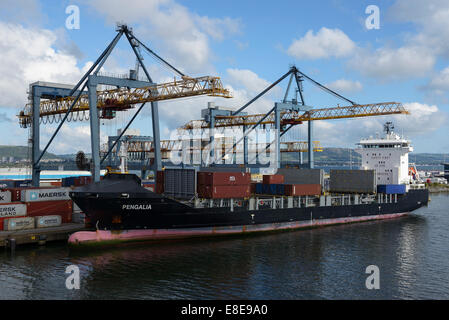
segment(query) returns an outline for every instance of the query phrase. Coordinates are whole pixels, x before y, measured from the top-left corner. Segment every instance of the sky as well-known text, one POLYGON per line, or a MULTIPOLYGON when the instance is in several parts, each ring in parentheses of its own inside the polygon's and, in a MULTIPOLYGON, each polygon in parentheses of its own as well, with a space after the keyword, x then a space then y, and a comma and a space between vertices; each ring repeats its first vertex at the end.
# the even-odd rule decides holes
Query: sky
MULTIPOLYGON (((204 75, 219 76, 233 95, 232 99, 201 97, 159 102, 161 138, 168 138, 173 130, 193 119, 201 119, 201 110, 211 101, 220 106, 239 108, 288 71, 292 65, 319 82, 357 103, 401 102, 411 114, 343 120, 315 121, 315 138, 324 147, 354 148, 359 139, 381 133, 384 122, 393 121, 397 132, 411 139, 416 153, 449 153, 449 0, 413 0, 355 1, 333 0, 299 1, 261 1, 139 0, 84 0, 62 1, 38 0, 0 0, 0 121, 3 133, 0 137, 0 145, 27 145, 30 130, 19 128, 17 116, 27 102, 29 84, 39 80, 74 84, 79 80, 115 36, 116 22, 125 23, 132 28, 135 36, 185 74, 195 77, 204 75), (374 22, 372 4, 379 9, 379 28, 372 28, 374 22), (73 24, 73 12, 69 6, 79 8, 79 26, 73 24)), ((89 121, 65 123, 48 151, 60 154, 91 150, 89 121)), ((135 58, 129 45, 123 37, 104 66, 102 72, 121 75, 135 68, 135 58)), ((305 82, 304 95, 307 105, 320 108, 348 105, 305 82)), ((249 113, 264 113, 271 109, 274 103, 283 99, 286 80, 248 108, 249 113)), ((134 110, 119 113, 115 120, 101 120, 101 141, 105 143, 108 135, 115 135, 117 130, 125 126, 134 110)), ((175 75, 144 52, 144 61, 154 81, 160 83, 172 81, 175 75)), ((150 108, 145 108, 132 126, 144 135, 152 135, 150 108)), ((306 140, 307 126, 302 124, 286 135, 286 140, 306 140)), ((41 145, 42 149, 57 126, 53 123, 41 126, 41 145)))

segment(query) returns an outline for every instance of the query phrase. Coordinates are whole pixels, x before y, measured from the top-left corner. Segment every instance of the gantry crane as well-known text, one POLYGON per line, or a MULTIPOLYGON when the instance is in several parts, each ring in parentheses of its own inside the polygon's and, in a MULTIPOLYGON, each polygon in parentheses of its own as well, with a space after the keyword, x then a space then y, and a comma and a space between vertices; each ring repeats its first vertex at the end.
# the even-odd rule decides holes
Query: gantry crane
MULTIPOLYGON (((123 130, 122 135, 135 119, 147 102, 151 102, 153 137, 155 141, 160 142, 158 106, 157 101, 203 95, 218 97, 231 98, 230 92, 224 88, 219 78, 209 76, 194 78, 187 76, 158 55, 133 35, 132 29, 125 25, 117 25, 117 34, 100 56, 73 88, 62 85, 41 82, 37 82, 30 85, 30 102, 18 116, 20 125, 25 128, 31 127, 32 160, 32 177, 33 185, 38 186, 40 178, 40 160, 65 122, 73 119, 84 120, 90 119, 92 158, 92 173, 94 182, 99 181, 100 177, 100 166, 106 156, 100 160, 99 119, 113 119, 117 111, 127 110, 138 104, 142 104, 123 130), (120 39, 124 35, 125 35, 147 79, 143 81, 137 79, 135 70, 126 78, 110 77, 98 74, 102 67, 120 39), (163 84, 155 84, 150 76, 140 53, 141 45, 147 52, 181 78, 172 82, 163 84), (60 123, 41 153, 40 148, 40 123, 46 121, 60 123), (116 89, 101 91, 97 91, 97 85, 115 86, 116 89), (89 116, 84 116, 88 110, 89 116)), ((161 170, 161 158, 160 143, 155 143, 154 158, 154 170, 161 170)))
MULTIPOLYGON (((320 120, 345 119, 354 118, 398 114, 408 114, 408 111, 399 102, 391 102, 368 104, 358 104, 344 97, 314 80, 293 66, 289 71, 247 103, 236 111, 216 110, 213 108, 209 108, 209 112, 204 119, 191 121, 181 128, 182 130, 209 129, 232 127, 241 127, 244 131, 244 137, 235 143, 238 144, 243 140, 246 144, 247 135, 257 127, 261 125, 269 124, 274 125, 276 132, 276 138, 272 143, 277 143, 277 167, 280 168, 280 138, 289 130, 296 125, 308 122, 308 162, 309 168, 313 168, 313 121, 320 120), (306 79, 319 88, 330 94, 351 104, 351 106, 324 108, 316 108, 306 105, 303 94, 303 89, 302 82, 306 79), (242 111, 290 75, 290 78, 283 101, 276 104, 268 113, 248 115, 242 111), (296 93, 301 97, 299 102, 297 98, 287 102, 287 100, 293 79, 296 83, 297 87, 296 93)), ((210 140, 212 144, 214 139, 213 130, 211 130, 210 140)), ((231 153, 235 145, 227 151, 231 153)), ((211 150, 212 157, 215 150, 211 150)))

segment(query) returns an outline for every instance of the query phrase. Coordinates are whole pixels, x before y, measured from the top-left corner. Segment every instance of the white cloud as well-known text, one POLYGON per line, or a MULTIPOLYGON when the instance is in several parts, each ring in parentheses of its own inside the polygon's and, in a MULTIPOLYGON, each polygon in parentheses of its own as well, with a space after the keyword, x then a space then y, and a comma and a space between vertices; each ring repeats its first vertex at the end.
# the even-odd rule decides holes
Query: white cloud
POLYGON ((118 21, 123 21, 129 24, 138 24, 134 31, 135 35, 144 42, 150 41, 160 54, 170 61, 176 61, 175 66, 188 73, 209 72, 214 70, 211 61, 214 57, 210 45, 210 38, 217 40, 223 40, 226 36, 240 32, 240 20, 229 18, 213 18, 205 16, 200 16, 190 11, 185 7, 172 0, 135 0, 132 5, 123 5, 123 1, 117 0, 94 0, 85 2, 106 17, 109 22, 114 23, 118 21))
MULTIPOLYGON (((79 151, 91 152, 90 127, 88 123, 80 124, 64 124, 52 143, 49 148, 49 152, 57 154, 70 154, 79 151)), ((55 126, 45 126, 41 132, 41 146, 45 146, 48 140, 55 131, 55 126)), ((100 144, 107 143, 107 134, 100 131, 100 144)))
POLYGON ((0 63, 0 94, 2 98, 0 106, 5 107, 23 107, 27 100, 27 95, 28 85, 33 82, 41 80, 42 81, 69 83, 75 83, 81 76, 82 71, 77 65, 77 60, 75 56, 61 51, 54 48, 54 45, 57 40, 55 33, 49 30, 26 28, 20 25, 0 22, 0 50, 2 61, 7 63, 0 63))
POLYGON ((441 71, 437 74, 432 77, 429 81, 423 88, 427 90, 429 90, 435 94, 440 95, 446 94, 448 92, 449 88, 449 67, 447 67, 441 71))
POLYGON ((340 79, 328 84, 325 86, 337 92, 341 92, 348 93, 361 91, 363 88, 362 84, 358 81, 353 81, 344 79, 340 79))
POLYGON ((380 48, 371 53, 367 50, 360 49, 353 58, 349 61, 349 65, 355 70, 366 76, 377 78, 383 80, 388 80, 424 76, 431 71, 435 64, 436 58, 428 49, 421 47, 409 47, 405 46, 397 49, 387 48, 380 48))
POLYGON ((339 58, 342 57, 346 57, 352 54, 356 47, 355 43, 342 31, 338 29, 330 29, 322 27, 315 35, 312 30, 309 30, 304 37, 293 41, 293 42, 287 50, 288 54, 298 59, 315 59, 335 57, 339 58))
POLYGON ((394 20, 402 22, 410 22, 416 25, 419 31, 418 33, 409 37, 409 41, 413 44, 431 49, 435 54, 449 57, 449 44, 447 40, 449 36, 449 2, 445 0, 429 0, 425 1, 415 0, 398 0, 390 7, 388 14, 394 20))
POLYGON ((227 77, 232 84, 241 88, 242 87, 251 92, 255 93, 259 93, 271 84, 270 82, 264 79, 260 78, 257 74, 250 70, 246 69, 227 69, 227 77))

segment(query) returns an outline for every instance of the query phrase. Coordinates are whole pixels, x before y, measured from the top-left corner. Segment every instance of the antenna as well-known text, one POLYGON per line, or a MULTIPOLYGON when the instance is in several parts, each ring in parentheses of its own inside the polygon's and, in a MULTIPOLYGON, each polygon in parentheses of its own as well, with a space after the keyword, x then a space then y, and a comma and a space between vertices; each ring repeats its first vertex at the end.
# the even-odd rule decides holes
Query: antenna
POLYGON ((388 136, 393 131, 394 127, 393 123, 389 121, 390 122, 386 122, 384 125, 384 130, 388 136))

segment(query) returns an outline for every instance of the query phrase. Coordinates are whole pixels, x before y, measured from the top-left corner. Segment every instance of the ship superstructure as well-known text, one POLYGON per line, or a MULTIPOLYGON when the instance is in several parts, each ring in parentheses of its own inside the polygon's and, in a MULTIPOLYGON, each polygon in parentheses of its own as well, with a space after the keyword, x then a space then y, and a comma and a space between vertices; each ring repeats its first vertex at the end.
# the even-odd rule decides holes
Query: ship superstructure
POLYGON ((378 185, 403 184, 410 184, 409 167, 409 158, 408 154, 413 151, 410 140, 404 138, 393 132, 394 128, 392 122, 387 122, 384 126, 385 132, 385 136, 381 138, 377 137, 375 138, 371 137, 367 139, 361 139, 356 150, 362 157, 361 169, 368 170, 376 170, 376 181, 378 185))

